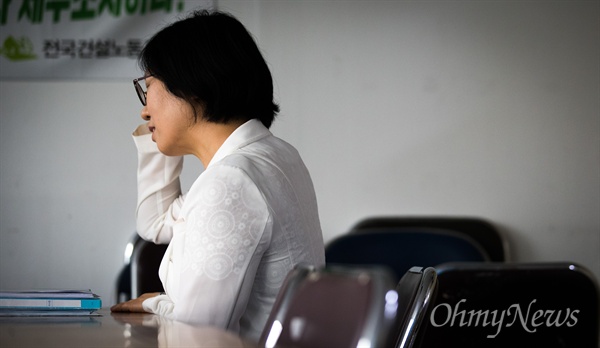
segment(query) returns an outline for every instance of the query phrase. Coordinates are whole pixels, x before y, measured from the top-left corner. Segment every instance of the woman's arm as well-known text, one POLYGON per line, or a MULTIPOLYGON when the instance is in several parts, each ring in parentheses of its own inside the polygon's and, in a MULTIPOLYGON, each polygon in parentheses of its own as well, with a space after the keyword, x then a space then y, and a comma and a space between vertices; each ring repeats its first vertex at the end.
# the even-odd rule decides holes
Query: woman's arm
POLYGON ((148 313, 143 308, 142 304, 146 299, 154 297, 161 295, 161 293, 156 292, 154 293, 146 293, 135 299, 130 300, 125 302, 119 303, 111 307, 110 310, 112 312, 118 312, 141 313, 148 313))
POLYGON ((235 331, 239 330, 239 321, 246 308, 260 261, 270 241, 271 221, 268 207, 259 189, 243 171, 237 168, 222 166, 208 168, 191 189, 186 198, 186 207, 182 214, 183 218, 175 225, 175 235, 170 246, 171 251, 165 288, 167 295, 154 297, 143 302, 145 310, 178 320, 205 325, 211 325, 235 331))
POLYGON ((144 239, 160 244, 169 243, 172 237, 172 227, 179 214, 183 199, 181 192, 179 177, 183 163, 183 157, 169 157, 160 153, 155 143, 151 140, 151 136, 146 125, 140 125, 133 134, 134 141, 138 150, 138 168, 137 172, 138 194, 136 217, 137 232, 144 239))

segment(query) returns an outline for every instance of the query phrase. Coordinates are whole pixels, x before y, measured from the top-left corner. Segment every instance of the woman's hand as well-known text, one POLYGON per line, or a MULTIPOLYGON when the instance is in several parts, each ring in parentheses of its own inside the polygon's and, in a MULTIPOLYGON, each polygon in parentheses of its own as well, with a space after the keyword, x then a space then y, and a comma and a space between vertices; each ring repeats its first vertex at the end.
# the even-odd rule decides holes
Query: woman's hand
POLYGON ((115 305, 110 308, 111 312, 119 312, 142 313, 147 313, 143 308, 142 304, 144 300, 160 295, 159 291, 154 293, 147 293, 143 294, 139 297, 126 302, 120 303, 115 305))
POLYGON ((138 126, 133 133, 134 136, 141 136, 147 134, 151 134, 151 132, 148 126, 148 123, 145 123, 138 126))

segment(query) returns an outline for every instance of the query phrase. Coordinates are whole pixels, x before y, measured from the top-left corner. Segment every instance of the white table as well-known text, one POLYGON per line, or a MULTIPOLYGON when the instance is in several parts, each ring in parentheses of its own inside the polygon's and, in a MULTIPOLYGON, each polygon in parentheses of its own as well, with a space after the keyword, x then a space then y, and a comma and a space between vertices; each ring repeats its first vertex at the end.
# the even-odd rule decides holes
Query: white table
POLYGON ((117 347, 121 348, 152 347, 170 348, 179 347, 225 347, 229 348, 244 347, 256 347, 252 342, 245 341, 233 334, 220 329, 209 327, 197 327, 174 321, 166 320, 153 314, 133 313, 111 313, 107 308, 100 311, 101 316, 93 317, 0 317, 0 347, 5 348, 35 348, 39 347, 76 348, 100 348, 117 347))

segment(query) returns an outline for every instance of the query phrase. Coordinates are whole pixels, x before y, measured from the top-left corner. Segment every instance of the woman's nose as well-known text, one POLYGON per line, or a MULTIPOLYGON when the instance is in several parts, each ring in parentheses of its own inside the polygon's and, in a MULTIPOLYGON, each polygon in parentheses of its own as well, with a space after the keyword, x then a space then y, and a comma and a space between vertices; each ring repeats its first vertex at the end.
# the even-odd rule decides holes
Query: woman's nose
POLYGON ((149 113, 148 112, 146 107, 144 107, 141 112, 141 118, 146 121, 149 121, 151 118, 149 113))

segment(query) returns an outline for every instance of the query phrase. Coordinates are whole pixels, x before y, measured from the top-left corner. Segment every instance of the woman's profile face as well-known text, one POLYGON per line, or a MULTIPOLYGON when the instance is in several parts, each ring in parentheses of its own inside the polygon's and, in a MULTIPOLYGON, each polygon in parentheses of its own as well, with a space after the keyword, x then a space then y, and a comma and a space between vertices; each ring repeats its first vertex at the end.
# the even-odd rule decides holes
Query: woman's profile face
POLYGON ((164 154, 170 156, 177 156, 191 153, 191 142, 190 132, 194 117, 194 111, 191 105, 184 100, 175 96, 168 91, 162 81, 154 77, 149 77, 145 80, 147 88, 146 105, 141 112, 141 116, 144 120, 148 120, 148 125, 149 129, 152 133, 152 139, 157 145, 159 150, 164 154))

